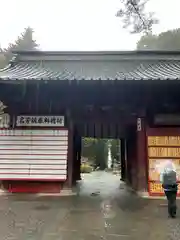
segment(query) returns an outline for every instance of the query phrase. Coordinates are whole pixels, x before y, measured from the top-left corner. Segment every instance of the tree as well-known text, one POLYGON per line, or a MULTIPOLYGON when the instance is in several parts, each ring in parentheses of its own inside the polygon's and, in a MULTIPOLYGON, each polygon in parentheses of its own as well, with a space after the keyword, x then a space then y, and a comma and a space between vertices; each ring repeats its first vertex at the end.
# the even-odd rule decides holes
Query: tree
POLYGON ((0 49, 0 69, 4 68, 6 65, 6 59, 5 54, 4 54, 2 49, 0 49))
POLYGON ((147 34, 143 36, 142 36, 138 42, 137 45, 137 50, 153 50, 151 49, 157 50, 156 42, 157 38, 157 36, 151 34, 147 34))
POLYGON ((30 27, 26 27, 28 28, 25 28, 22 34, 17 39, 14 43, 10 43, 8 47, 7 48, 3 50, 8 61, 12 58, 13 54, 11 53, 14 51, 25 51, 36 50, 38 46, 38 45, 34 39, 33 38, 33 29, 30 27))
POLYGON ((102 170, 106 168, 107 166, 108 148, 109 143, 111 147, 111 152, 112 162, 113 162, 115 158, 118 162, 119 158, 119 140, 115 139, 110 139, 112 140, 107 139, 103 139, 87 138, 83 138, 82 141, 82 156, 89 159, 89 161, 93 163, 96 166, 94 167, 98 167, 102 170))
POLYGON ((104 170, 106 168, 107 162, 107 153, 108 155, 107 144, 108 140, 106 139, 101 139, 87 138, 83 138, 82 141, 82 156, 87 158, 96 166, 94 167, 98 167, 102 170, 104 170))
POLYGON ((171 30, 164 32, 163 32, 158 35, 147 34, 142 37, 141 38, 137 44, 137 50, 173 50, 177 51, 180 50, 180 27, 179 29, 171 30))
POLYGON ((95 164, 97 168, 98 166, 100 170, 104 170, 107 166, 107 162, 108 150, 108 141, 105 139, 98 139, 98 140, 95 145, 95 164))
POLYGON ((118 139, 114 139, 112 140, 111 141, 111 154, 113 162, 114 164, 114 160, 115 158, 117 162, 119 159, 119 147, 120 141, 118 139))
POLYGON ((88 158, 90 162, 91 161, 94 162, 95 158, 95 145, 97 141, 97 139, 91 138, 82 138, 82 156, 88 158))
POLYGON ((152 12, 147 12, 145 11, 145 7, 148 1, 149 0, 121 0, 122 6, 122 7, 117 13, 117 17, 120 17, 124 23, 124 28, 130 28, 131 26, 131 33, 150 32, 151 32, 152 28, 153 25, 158 23, 158 20, 154 17, 154 13, 152 12))

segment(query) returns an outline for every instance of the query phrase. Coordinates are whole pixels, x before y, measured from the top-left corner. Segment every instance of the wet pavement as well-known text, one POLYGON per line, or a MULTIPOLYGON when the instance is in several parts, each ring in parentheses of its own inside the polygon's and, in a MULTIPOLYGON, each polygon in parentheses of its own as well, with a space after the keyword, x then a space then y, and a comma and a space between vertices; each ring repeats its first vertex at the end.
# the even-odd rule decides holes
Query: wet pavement
POLYGON ((148 240, 161 240, 170 239, 180 240, 180 213, 175 220, 167 217, 166 201, 162 200, 155 200, 141 199, 134 194, 127 191, 124 184, 119 182, 119 176, 115 176, 110 173, 94 172, 96 173, 84 175, 84 180, 79 183, 77 196, 67 197, 35 197, 23 195, 15 195, 7 197, 0 197, 0 239, 3 240, 83 240, 97 239, 114 240, 118 239, 139 240, 145 239, 148 240))

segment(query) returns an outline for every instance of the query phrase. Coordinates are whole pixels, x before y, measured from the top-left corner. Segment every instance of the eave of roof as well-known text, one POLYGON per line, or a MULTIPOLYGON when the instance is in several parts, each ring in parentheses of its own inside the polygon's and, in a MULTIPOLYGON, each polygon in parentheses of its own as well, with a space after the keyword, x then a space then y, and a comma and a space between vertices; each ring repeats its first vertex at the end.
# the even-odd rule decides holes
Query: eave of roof
POLYGON ((23 52, 16 52, 16 56, 7 68, 0 71, 0 79, 3 80, 76 80, 148 80, 180 80, 180 52, 168 51, 120 51, 111 51, 89 52, 57 52, 25 51, 23 52))

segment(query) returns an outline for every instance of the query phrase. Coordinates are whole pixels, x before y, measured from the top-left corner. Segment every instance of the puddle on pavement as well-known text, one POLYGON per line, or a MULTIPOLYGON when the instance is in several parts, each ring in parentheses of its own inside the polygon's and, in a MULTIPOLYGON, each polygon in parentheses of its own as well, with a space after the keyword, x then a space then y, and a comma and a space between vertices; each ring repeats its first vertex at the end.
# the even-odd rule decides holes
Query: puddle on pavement
MULTIPOLYGON (((180 240, 180 230, 179 219, 168 219, 167 214, 167 210, 163 208, 167 202, 154 200, 142 199, 127 191, 125 185, 121 183, 119 177, 111 175, 110 173, 97 174, 89 174, 80 184, 80 192, 78 196, 52 199, 44 197, 28 201, 24 200, 10 199, 2 205, 6 211, 2 215, 3 220, 0 225, 2 236, 7 221, 12 227, 4 231, 16 233, 17 227, 25 229, 15 239, 28 239, 29 235, 33 235, 34 239, 64 239, 68 240, 79 239, 83 240, 101 239, 109 240, 122 239, 132 239, 165 240, 167 235, 171 239, 180 240), (43 238, 38 236, 43 231, 43 238), (39 231, 34 231, 38 226, 39 231)), ((7 237, 1 237, 1 239, 7 239, 7 237)))
POLYGON ((45 211, 50 209, 50 206, 44 205, 38 205, 40 206, 36 206, 34 209, 38 211, 45 211))
POLYGON ((118 191, 122 185, 120 180, 120 176, 116 176, 111 173, 98 171, 100 172, 94 172, 90 174, 84 174, 80 183, 79 181, 78 188, 78 194, 82 196, 83 195, 107 197, 109 196, 116 195, 118 191))

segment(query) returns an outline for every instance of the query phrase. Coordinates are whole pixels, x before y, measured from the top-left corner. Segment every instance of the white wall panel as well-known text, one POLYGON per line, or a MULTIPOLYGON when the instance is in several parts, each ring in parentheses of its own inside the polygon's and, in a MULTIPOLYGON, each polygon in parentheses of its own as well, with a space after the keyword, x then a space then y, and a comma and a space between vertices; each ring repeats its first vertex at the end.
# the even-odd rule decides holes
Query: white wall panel
POLYGON ((12 174, 28 174, 32 175, 30 174, 47 175, 51 175, 49 174, 56 175, 65 175, 66 173, 66 169, 62 170, 57 169, 53 169, 53 173, 52 170, 52 169, 27 169, 29 168, 25 169, 1 169, 0 167, 0 175, 1 173, 12 174))
POLYGON ((29 168, 29 164, 21 163, 23 164, 17 164, 13 163, 13 160, 11 164, 3 163, 1 161, 0 166, 0 168, 3 169, 28 169, 29 168))
POLYGON ((16 158, 18 159, 0 159, 0 164, 14 164, 18 165, 25 164, 29 164, 33 165, 34 164, 41 165, 45 164, 46 165, 50 165, 55 166, 53 165, 58 165, 60 166, 65 165, 67 164, 67 160, 66 159, 62 160, 55 160, 51 159, 47 160, 42 159, 41 161, 37 161, 36 159, 28 161, 30 160, 28 159, 20 159, 16 158))
POLYGON ((52 173, 52 169, 30 169, 30 176, 31 174, 42 175, 48 175, 52 174, 53 175, 65 175, 66 173, 66 169, 63 170, 59 169, 53 169, 53 171, 52 173))
POLYGON ((29 180, 52 180, 50 181, 55 180, 63 180, 65 181, 67 177, 66 173, 65 175, 51 175, 53 174, 47 175, 36 175, 22 174, 16 175, 18 174, 0 174, 0 179, 3 180, 3 179, 10 180, 14 180, 16 179, 21 180, 19 179, 24 180, 22 179, 29 180))
POLYGON ((33 164, 35 165, 31 165, 31 169, 52 169, 50 170, 54 169, 58 169, 65 170, 67 169, 67 165, 63 164, 65 165, 58 165, 60 164, 52 165, 48 165, 40 164, 42 165, 33 164))
POLYGON ((2 172, 2 174, 17 174, 19 175, 20 174, 29 174, 30 172, 31 171, 27 168, 28 169, 4 169, 0 168, 0 176, 2 172))
POLYGON ((23 145, 19 144, 17 145, 0 145, 0 151, 7 149, 6 150, 6 151, 13 150, 17 150, 15 149, 20 150, 18 149, 25 150, 49 150, 53 151, 51 150, 56 150, 60 151, 65 150, 67 151, 68 147, 67 145, 62 146, 60 145, 37 145, 39 146, 33 145, 23 145))
POLYGON ((1 155, 0 153, 0 159, 24 159, 29 160, 27 159, 38 160, 42 160, 49 159, 64 160, 66 159, 67 161, 67 155, 35 155, 37 156, 33 155, 17 155, 19 154, 15 155, 11 154, 7 155, 1 155))
POLYGON ((45 165, 47 164, 1 164, 3 163, 0 164, 1 168, 0 169, 37 169, 35 170, 39 169, 43 170, 46 169, 50 169, 53 170, 51 169, 59 170, 57 169, 65 170, 67 169, 67 165, 63 164, 64 165, 56 164, 55 165, 49 164, 45 165))
POLYGON ((44 141, 42 142, 47 141, 55 141, 53 142, 60 141, 67 141, 68 137, 66 136, 61 137, 59 136, 32 136, 34 135, 26 136, 6 136, 0 135, 0 141, 7 141, 11 142, 20 140, 27 141, 44 141))
POLYGON ((13 136, 21 136, 32 135, 32 136, 36 135, 45 136, 43 135, 54 136, 68 136, 68 130, 41 130, 43 129, 39 130, 25 130, 19 129, 11 130, 5 129, 1 129, 0 131, 0 135, 13 136))
MULTIPOLYGON (((40 145, 40 146, 42 145, 42 141, 38 141, 34 140, 35 141, 29 140, 23 141, 19 140, 18 139, 17 144, 22 146, 23 145, 28 146, 28 145, 32 146, 36 146, 40 145)), ((57 146, 55 145, 60 146, 64 146, 66 145, 67 147, 67 143, 68 139, 64 141, 63 140, 61 141, 43 141, 43 146, 51 146, 49 145, 57 146)), ((14 140, 6 140, 8 141, 2 140, 0 138, 0 145, 3 145, 8 146, 16 144, 14 142, 14 140)))
POLYGON ((38 150, 38 149, 36 150, 32 149, 28 148, 30 149, 24 149, 20 150, 22 149, 2 150, 1 148, 0 153, 0 155, 6 155, 10 153, 13 154, 22 155, 20 154, 25 155, 30 155, 28 154, 33 155, 67 155, 67 150, 54 150, 42 149, 38 150))
POLYGON ((67 175, 67 165, 68 143, 68 130, 15 130, 0 130, 0 179, 26 179, 33 180, 37 179, 48 180, 58 180, 66 179, 67 175))

